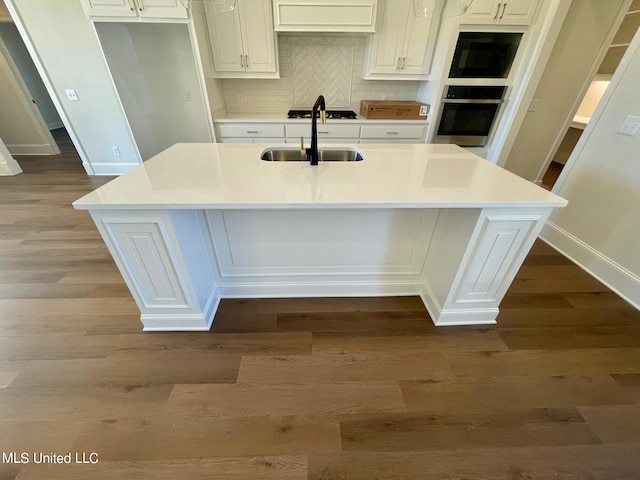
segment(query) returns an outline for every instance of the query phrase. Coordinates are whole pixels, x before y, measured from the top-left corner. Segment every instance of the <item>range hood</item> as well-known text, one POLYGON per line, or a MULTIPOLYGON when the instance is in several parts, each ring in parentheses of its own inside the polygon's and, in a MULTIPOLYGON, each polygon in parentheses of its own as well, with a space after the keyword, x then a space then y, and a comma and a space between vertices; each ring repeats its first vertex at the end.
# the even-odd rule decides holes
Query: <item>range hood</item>
POLYGON ((275 32, 317 32, 340 33, 375 33, 375 26, 377 6, 377 0, 273 0, 274 28, 275 32))

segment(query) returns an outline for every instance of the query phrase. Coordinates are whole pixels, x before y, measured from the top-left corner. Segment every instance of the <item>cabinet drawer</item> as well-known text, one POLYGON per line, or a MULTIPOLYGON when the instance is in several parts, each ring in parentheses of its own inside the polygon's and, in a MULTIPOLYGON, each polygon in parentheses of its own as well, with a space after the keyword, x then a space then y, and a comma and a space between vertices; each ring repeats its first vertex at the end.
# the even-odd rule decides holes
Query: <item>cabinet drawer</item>
POLYGON ((284 125, 280 124, 218 124, 218 132, 220 137, 284 137, 284 125))
POLYGON ((424 138, 425 132, 425 126, 396 126, 392 125, 382 126, 362 126, 361 131, 360 138, 366 139, 367 138, 390 139, 399 138, 407 138, 420 139, 424 138))
MULTIPOLYGON (((359 137, 360 129, 359 125, 329 124, 318 124, 317 127, 318 138, 340 138, 359 137)), ((298 125, 286 125, 286 135, 288 138, 305 136, 303 137, 310 137, 311 133, 311 125, 310 124, 298 125)))

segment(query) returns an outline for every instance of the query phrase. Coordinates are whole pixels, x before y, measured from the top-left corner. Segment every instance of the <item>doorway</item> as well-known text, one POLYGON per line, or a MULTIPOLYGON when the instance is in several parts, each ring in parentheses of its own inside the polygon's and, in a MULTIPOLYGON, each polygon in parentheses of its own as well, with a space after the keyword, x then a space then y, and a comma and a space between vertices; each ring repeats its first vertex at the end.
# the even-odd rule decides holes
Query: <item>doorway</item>
POLYGON ((610 82, 611 77, 617 68, 632 39, 640 27, 640 0, 634 0, 631 4, 591 83, 563 139, 555 153, 550 164, 543 175, 541 186, 551 191, 561 173, 566 162, 569 158, 604 94, 610 82))
POLYGON ((15 24, 11 22, 0 22, 0 74, 3 78, 0 96, 3 100, 3 112, 0 116, 0 137, 4 140, 12 155, 53 155, 61 152, 55 137, 63 139, 68 136, 61 119, 35 66, 15 24))

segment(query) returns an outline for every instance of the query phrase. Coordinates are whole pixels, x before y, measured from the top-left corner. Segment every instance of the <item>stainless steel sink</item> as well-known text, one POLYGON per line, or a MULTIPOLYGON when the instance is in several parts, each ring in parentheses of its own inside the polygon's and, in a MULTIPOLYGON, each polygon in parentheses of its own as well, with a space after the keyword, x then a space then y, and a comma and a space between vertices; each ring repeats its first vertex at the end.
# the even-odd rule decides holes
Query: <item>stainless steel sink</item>
MULTIPOLYGON (((364 159, 361 152, 354 148, 323 148, 318 151, 319 157, 319 161, 360 161, 364 159)), ((261 155, 261 160, 268 161, 309 161, 309 157, 305 154, 301 154, 300 149, 294 148, 274 148, 263 151, 261 155)))

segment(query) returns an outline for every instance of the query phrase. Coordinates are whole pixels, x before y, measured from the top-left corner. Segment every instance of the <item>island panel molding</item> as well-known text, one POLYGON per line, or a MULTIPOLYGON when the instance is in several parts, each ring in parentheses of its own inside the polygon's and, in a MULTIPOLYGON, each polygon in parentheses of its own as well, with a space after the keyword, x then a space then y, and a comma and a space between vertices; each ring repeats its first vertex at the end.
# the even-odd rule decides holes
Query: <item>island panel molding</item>
POLYGON ((178 144, 74 203, 75 208, 89 210, 139 308, 144 330, 209 330, 221 298, 420 295, 435 325, 495 324, 502 299, 552 209, 566 205, 565 200, 453 145, 361 145, 363 162, 326 162, 314 168, 305 162, 263 162, 258 156, 269 145, 207 144, 178 144))
POLYGON ((220 300, 220 296, 213 278, 212 255, 207 232, 201 228, 203 221, 197 212, 180 211, 174 212, 155 211, 151 214, 143 211, 123 211, 93 211, 91 215, 128 287, 140 311, 144 330, 208 330, 220 300))
POLYGON ((494 323, 499 311, 498 307, 550 213, 551 208, 539 208, 524 212, 520 209, 496 208, 480 210, 442 210, 435 230, 431 248, 425 263, 424 284, 421 297, 436 325, 461 325, 494 323))

